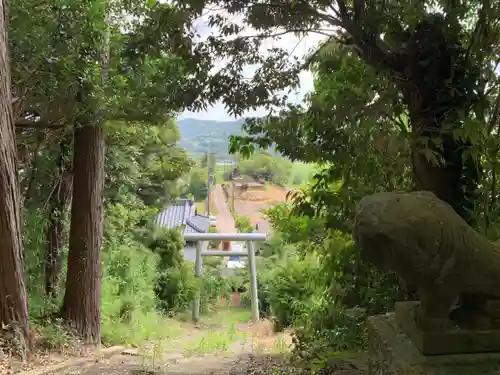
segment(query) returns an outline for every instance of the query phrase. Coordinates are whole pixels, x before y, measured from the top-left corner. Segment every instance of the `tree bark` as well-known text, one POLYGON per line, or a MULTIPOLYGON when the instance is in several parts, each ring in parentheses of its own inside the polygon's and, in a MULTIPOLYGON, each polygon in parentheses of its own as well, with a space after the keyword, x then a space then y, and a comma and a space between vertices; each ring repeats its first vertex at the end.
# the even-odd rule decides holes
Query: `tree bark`
POLYGON ((51 297, 57 297, 57 293, 62 265, 62 250, 65 240, 65 231, 64 220, 67 209, 71 201, 73 178, 71 172, 62 170, 51 198, 49 212, 49 221, 47 231, 47 251, 45 281, 45 290, 47 295, 51 297))
POLYGON ((20 209, 20 193, 17 175, 15 133, 13 123, 10 72, 7 31, 7 6, 5 0, 0 0, 0 325, 7 325, 18 334, 23 347, 28 346, 28 323, 27 300, 22 264, 22 247, 20 209))
POLYGON ((99 124, 95 126, 79 126, 74 129, 74 141, 73 170, 74 170, 72 208, 66 287, 62 311, 62 315, 66 320, 86 342, 96 344, 100 343, 100 252, 102 243, 103 227, 103 202, 105 146, 103 128, 99 124))

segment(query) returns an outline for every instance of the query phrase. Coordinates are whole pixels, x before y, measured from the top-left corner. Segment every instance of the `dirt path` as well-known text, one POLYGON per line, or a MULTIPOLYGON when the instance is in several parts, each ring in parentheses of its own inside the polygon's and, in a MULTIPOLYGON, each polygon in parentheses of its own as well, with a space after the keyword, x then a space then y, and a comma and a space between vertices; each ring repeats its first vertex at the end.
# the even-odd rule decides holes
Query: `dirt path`
POLYGON ((234 219, 232 214, 229 208, 221 185, 216 185, 216 186, 213 192, 213 202, 217 209, 217 230, 221 233, 233 233, 237 232, 234 219))
MULTIPOLYGON (((238 323, 224 326, 220 324, 214 324, 208 325, 201 329, 194 329, 183 337, 168 343, 165 347, 158 347, 149 351, 145 349, 139 350, 130 350, 110 358, 66 369, 62 371, 46 374, 50 375, 146 375, 161 374, 206 375, 213 374, 221 375, 266 374, 270 372, 254 372, 256 361, 260 361, 269 365, 273 362, 282 367, 282 355, 289 350, 291 343, 291 336, 287 333, 276 335, 272 333, 271 324, 265 320, 256 324, 238 323)), ((277 372, 272 374, 293 374, 289 371, 281 373, 277 372)))
MULTIPOLYGON (((88 362, 63 369, 45 373, 44 375, 208 375, 311 375, 307 371, 293 367, 286 359, 291 350, 292 340, 290 333, 286 332, 275 334, 269 321, 264 320, 254 324, 248 322, 248 311, 229 309, 214 314, 206 318, 200 326, 194 326, 190 323, 185 323, 183 334, 175 339, 164 342, 151 342, 139 349, 129 349, 105 359, 96 357, 88 362)), ((333 358, 331 371, 318 373, 318 375, 366 375, 365 363, 358 359, 352 360, 333 358)))
MULTIPOLYGON (((142 355, 129 355, 123 354, 98 362, 94 362, 47 375, 196 375, 308 375, 312 374, 305 370, 293 367, 286 359, 286 347, 276 349, 277 337, 259 337, 251 334, 251 337, 234 342, 226 347, 224 351, 206 354, 200 353, 188 353, 179 349, 155 357, 142 355), (273 344, 269 345, 272 340, 273 344)), ((319 372, 318 375, 366 375, 366 368, 364 364, 356 360, 333 359, 329 372, 319 372)), ((201 330, 198 334, 198 341, 204 336, 201 330)), ((190 336, 186 341, 192 341, 194 337, 190 336)))

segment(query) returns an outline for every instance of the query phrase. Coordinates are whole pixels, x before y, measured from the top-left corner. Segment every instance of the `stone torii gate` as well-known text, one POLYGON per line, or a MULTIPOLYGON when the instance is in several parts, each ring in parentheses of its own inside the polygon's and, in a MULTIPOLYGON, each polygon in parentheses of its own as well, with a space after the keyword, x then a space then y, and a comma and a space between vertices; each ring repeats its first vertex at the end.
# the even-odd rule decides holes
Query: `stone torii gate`
MULTIPOLYGON (((255 241, 265 241, 268 235, 264 233, 187 233, 183 236, 185 241, 189 241, 196 242, 195 276, 200 281, 202 281, 203 259, 204 256, 241 256, 248 257, 248 265, 250 277, 251 300, 252 318, 253 321, 259 321, 259 315, 258 290, 256 270, 255 249, 255 241), (241 251, 231 251, 211 250, 203 251, 203 242, 212 240, 217 241, 235 241, 246 242, 246 249, 241 251)), ((193 305, 192 317, 194 322, 198 324, 200 317, 200 293, 198 290, 193 305)))

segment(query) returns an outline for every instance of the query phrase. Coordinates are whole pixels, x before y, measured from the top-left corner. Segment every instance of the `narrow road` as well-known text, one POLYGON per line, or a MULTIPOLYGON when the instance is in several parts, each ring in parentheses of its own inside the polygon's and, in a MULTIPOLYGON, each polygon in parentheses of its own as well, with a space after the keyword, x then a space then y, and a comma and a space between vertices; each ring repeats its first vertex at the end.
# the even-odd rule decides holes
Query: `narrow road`
POLYGON ((215 206, 216 206, 218 214, 217 215, 217 224, 216 226, 219 233, 236 233, 237 231, 234 219, 229 208, 221 185, 216 185, 216 186, 213 192, 212 201, 215 206))

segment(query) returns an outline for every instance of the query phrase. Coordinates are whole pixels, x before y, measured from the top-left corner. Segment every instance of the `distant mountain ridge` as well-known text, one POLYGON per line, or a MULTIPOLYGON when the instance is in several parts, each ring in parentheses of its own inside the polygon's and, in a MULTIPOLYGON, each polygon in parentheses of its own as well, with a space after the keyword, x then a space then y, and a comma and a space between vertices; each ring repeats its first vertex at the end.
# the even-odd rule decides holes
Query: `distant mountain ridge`
POLYGON ((181 135, 180 146, 186 149, 189 154, 194 157, 198 156, 210 151, 216 153, 218 158, 223 158, 229 156, 228 148, 229 146, 229 137, 232 135, 240 135, 243 133, 241 127, 245 122, 244 118, 231 121, 224 121, 204 120, 189 118, 176 121, 181 135))

